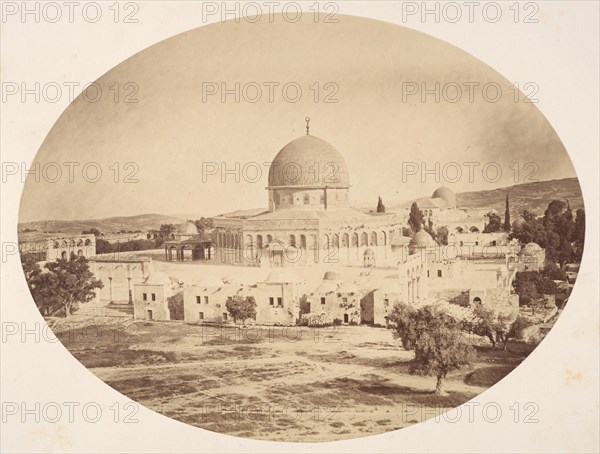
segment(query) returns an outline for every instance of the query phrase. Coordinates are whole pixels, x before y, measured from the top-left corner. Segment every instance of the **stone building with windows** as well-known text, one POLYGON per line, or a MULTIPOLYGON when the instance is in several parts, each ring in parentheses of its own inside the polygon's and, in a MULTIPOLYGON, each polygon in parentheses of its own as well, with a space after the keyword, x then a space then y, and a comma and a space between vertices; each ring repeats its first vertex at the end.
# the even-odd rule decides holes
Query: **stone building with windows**
POLYGON ((339 273, 332 271, 327 271, 323 277, 322 283, 312 292, 306 296, 306 301, 303 305, 303 317, 320 317, 323 323, 359 324, 361 321, 361 300, 363 293, 355 283, 345 281, 339 273))
POLYGON ((168 302, 170 297, 178 292, 178 284, 172 282, 170 278, 164 273, 159 271, 154 271, 148 275, 146 279, 140 283, 134 284, 134 318, 146 320, 170 320, 171 318, 168 302))

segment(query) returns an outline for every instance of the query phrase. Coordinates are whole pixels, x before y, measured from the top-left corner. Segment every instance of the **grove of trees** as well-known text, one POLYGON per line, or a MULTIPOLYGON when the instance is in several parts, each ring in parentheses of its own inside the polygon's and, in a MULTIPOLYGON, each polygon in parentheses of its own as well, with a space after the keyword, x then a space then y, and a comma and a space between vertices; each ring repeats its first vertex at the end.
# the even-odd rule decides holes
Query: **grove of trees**
POLYGON ((248 319, 254 319, 256 316, 256 302, 253 296, 244 297, 239 295, 235 295, 232 297, 228 297, 226 303, 226 308, 229 314, 235 323, 239 322, 244 323, 248 319))

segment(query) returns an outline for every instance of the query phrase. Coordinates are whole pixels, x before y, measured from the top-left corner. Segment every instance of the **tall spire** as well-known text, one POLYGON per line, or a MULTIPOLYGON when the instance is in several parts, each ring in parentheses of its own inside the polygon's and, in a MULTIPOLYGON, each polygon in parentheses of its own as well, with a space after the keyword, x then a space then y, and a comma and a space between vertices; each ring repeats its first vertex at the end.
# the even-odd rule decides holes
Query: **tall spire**
POLYGON ((309 135, 309 129, 310 117, 307 116, 305 119, 306 123, 306 135, 309 135))

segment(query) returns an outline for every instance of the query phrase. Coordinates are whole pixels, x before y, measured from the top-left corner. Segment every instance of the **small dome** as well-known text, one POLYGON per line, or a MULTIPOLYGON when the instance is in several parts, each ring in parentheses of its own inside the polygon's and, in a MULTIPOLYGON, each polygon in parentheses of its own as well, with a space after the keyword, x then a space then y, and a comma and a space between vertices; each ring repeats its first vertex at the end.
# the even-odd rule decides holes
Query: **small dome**
POLYGON ((283 268, 274 268, 269 274, 265 282, 276 283, 294 283, 299 281, 299 280, 295 273, 291 272, 289 269, 283 268))
POLYGON ((268 179, 269 187, 294 186, 345 188, 349 186, 349 175, 346 163, 342 155, 329 143, 317 137, 309 135, 304 135, 294 140, 283 147, 275 157, 270 167, 268 179))
POLYGON ((328 271, 324 274, 323 279, 324 280, 341 280, 341 275, 338 273, 334 271, 328 271))
POLYGON ((374 251, 370 248, 367 248, 364 252, 363 256, 366 257, 374 257, 375 255, 374 251))
POLYGON ((433 246, 437 245, 429 233, 422 229, 413 235, 409 243, 409 246, 418 247, 427 247, 433 246))
POLYGON ((444 187, 440 187, 433 192, 432 199, 440 198, 444 200, 447 204, 448 208, 456 207, 456 201, 455 194, 448 188, 444 187))
POLYGON ((183 235, 194 235, 198 234, 198 231, 196 225, 190 221, 186 221, 178 226, 177 229, 177 233, 183 235))
POLYGON ((224 282, 220 279, 216 277, 210 276, 203 276, 200 280, 196 282, 196 286, 204 288, 221 287, 224 285, 224 282))
POLYGON ((164 273, 160 271, 151 272, 144 282, 144 284, 151 285, 166 285, 171 286, 172 284, 170 278, 164 273))
POLYGON ((521 254, 527 256, 532 256, 537 255, 541 250, 541 248, 537 243, 531 242, 527 244, 526 244, 521 251, 521 254))

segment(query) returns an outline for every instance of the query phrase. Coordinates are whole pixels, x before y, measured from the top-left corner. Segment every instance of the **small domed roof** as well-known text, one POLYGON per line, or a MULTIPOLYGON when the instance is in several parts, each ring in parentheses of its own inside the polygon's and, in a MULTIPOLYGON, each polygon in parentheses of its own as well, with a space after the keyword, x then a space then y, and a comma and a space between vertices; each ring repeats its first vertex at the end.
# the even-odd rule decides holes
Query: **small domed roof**
POLYGON ((295 273, 291 272, 289 269, 283 268, 274 268, 269 274, 265 281, 265 282, 278 283, 294 283, 299 281, 299 280, 295 273))
POLYGON ((224 282, 220 279, 216 277, 212 276, 202 276, 200 280, 196 282, 196 286, 204 288, 221 287, 224 285, 224 282))
POLYGON ((445 187, 441 187, 436 189, 432 195, 432 199, 440 198, 447 202, 448 207, 456 207, 456 201, 455 194, 449 188, 445 187))
POLYGON ((329 143, 315 136, 305 135, 294 140, 283 147, 275 157, 270 167, 268 179, 269 187, 294 186, 341 187, 349 187, 349 175, 347 165, 342 155, 329 143))
POLYGON ((168 285, 168 286, 172 285, 170 278, 164 273, 160 271, 151 272, 144 282, 144 284, 151 285, 168 285))
POLYGON ((521 252, 521 254, 525 255, 526 256, 531 256, 536 255, 541 251, 541 247, 536 243, 534 242, 530 242, 524 246, 521 252))
POLYGON ((409 243, 409 248, 410 246, 417 247, 426 247, 435 246, 435 242, 429 233, 422 229, 413 235, 409 243))
POLYGON ((177 232, 178 234, 187 235, 194 235, 198 234, 198 231, 196 225, 190 221, 186 221, 178 226, 177 228, 177 232))
POLYGON ((341 276, 338 272, 332 271, 328 271, 324 274, 323 279, 324 280, 341 280, 341 276))
POLYGON ((363 256, 367 257, 371 257, 375 256, 375 255, 374 251, 370 248, 367 248, 364 252, 363 256))

